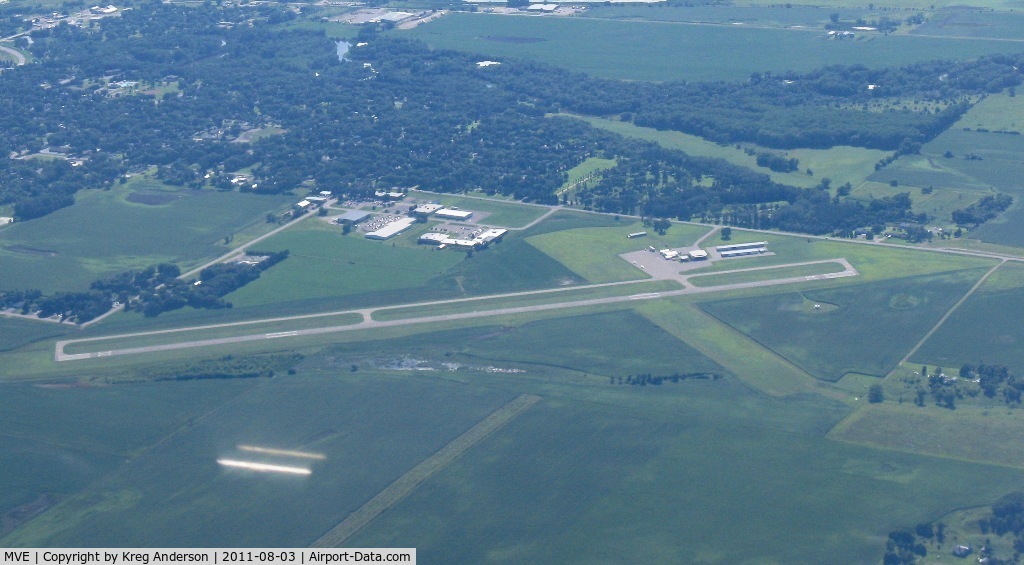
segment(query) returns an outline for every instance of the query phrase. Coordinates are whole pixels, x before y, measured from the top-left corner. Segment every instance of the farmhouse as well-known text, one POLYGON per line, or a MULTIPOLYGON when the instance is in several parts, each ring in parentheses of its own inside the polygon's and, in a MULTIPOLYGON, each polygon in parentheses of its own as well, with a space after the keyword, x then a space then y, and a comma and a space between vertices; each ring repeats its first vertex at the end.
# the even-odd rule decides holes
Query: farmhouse
POLYGON ((473 214, 473 212, 460 210, 448 209, 442 208, 436 212, 435 216, 441 218, 457 220, 468 220, 473 214))
POLYGON ((404 218, 391 222, 376 230, 366 234, 365 237, 369 239, 384 240, 388 239, 404 231, 413 225, 417 221, 413 218, 404 218))

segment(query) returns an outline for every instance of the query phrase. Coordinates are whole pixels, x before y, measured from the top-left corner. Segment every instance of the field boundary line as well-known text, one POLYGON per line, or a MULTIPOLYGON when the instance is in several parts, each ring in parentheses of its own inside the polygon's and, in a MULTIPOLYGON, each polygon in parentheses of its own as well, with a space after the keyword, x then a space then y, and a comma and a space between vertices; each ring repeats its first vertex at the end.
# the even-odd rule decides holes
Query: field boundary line
POLYGON ((522 394, 496 410, 455 439, 397 479, 336 526, 315 541, 311 546, 316 548, 339 547, 369 523, 407 496, 423 482, 454 461, 470 448, 526 411, 542 399, 539 395, 522 394))
POLYGON ((943 324, 969 297, 973 295, 978 288, 997 270, 1007 262, 1007 259, 1003 259, 988 271, 951 307, 925 335, 903 358, 897 365, 890 374, 895 371, 902 365, 908 361, 923 345, 943 324))

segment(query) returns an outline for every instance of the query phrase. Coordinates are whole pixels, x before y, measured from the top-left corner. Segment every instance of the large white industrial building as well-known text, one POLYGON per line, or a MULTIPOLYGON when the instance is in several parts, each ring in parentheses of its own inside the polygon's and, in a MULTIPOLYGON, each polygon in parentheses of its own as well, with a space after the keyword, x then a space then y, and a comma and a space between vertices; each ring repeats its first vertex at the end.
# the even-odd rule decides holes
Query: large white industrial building
POLYGON ((416 221, 416 219, 407 217, 391 222, 376 230, 366 233, 365 237, 369 239, 380 240, 386 240, 404 231, 412 226, 416 221))

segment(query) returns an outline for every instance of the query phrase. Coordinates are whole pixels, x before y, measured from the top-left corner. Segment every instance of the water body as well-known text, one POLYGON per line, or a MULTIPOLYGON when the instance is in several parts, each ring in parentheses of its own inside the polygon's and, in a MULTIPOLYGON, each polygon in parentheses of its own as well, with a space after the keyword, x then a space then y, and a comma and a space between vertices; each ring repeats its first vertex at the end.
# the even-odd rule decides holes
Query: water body
POLYGON ((351 43, 344 41, 336 41, 337 50, 337 54, 339 61, 344 62, 349 61, 345 56, 351 47, 351 43))

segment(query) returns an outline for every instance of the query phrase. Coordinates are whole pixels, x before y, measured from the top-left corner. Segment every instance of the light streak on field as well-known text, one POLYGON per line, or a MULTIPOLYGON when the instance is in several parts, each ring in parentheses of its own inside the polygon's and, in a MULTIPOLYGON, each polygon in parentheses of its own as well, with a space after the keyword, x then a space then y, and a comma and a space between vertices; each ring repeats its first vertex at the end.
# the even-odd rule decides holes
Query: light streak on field
POLYGON ((326 459, 326 455, 316 453, 278 449, 247 445, 238 445, 238 449, 242 451, 301 458, 320 460, 326 459))
POLYGON ((261 472, 268 472, 301 475, 310 475, 311 471, 305 468, 261 463, 226 459, 218 459, 217 463, 223 466, 243 469, 261 472))

